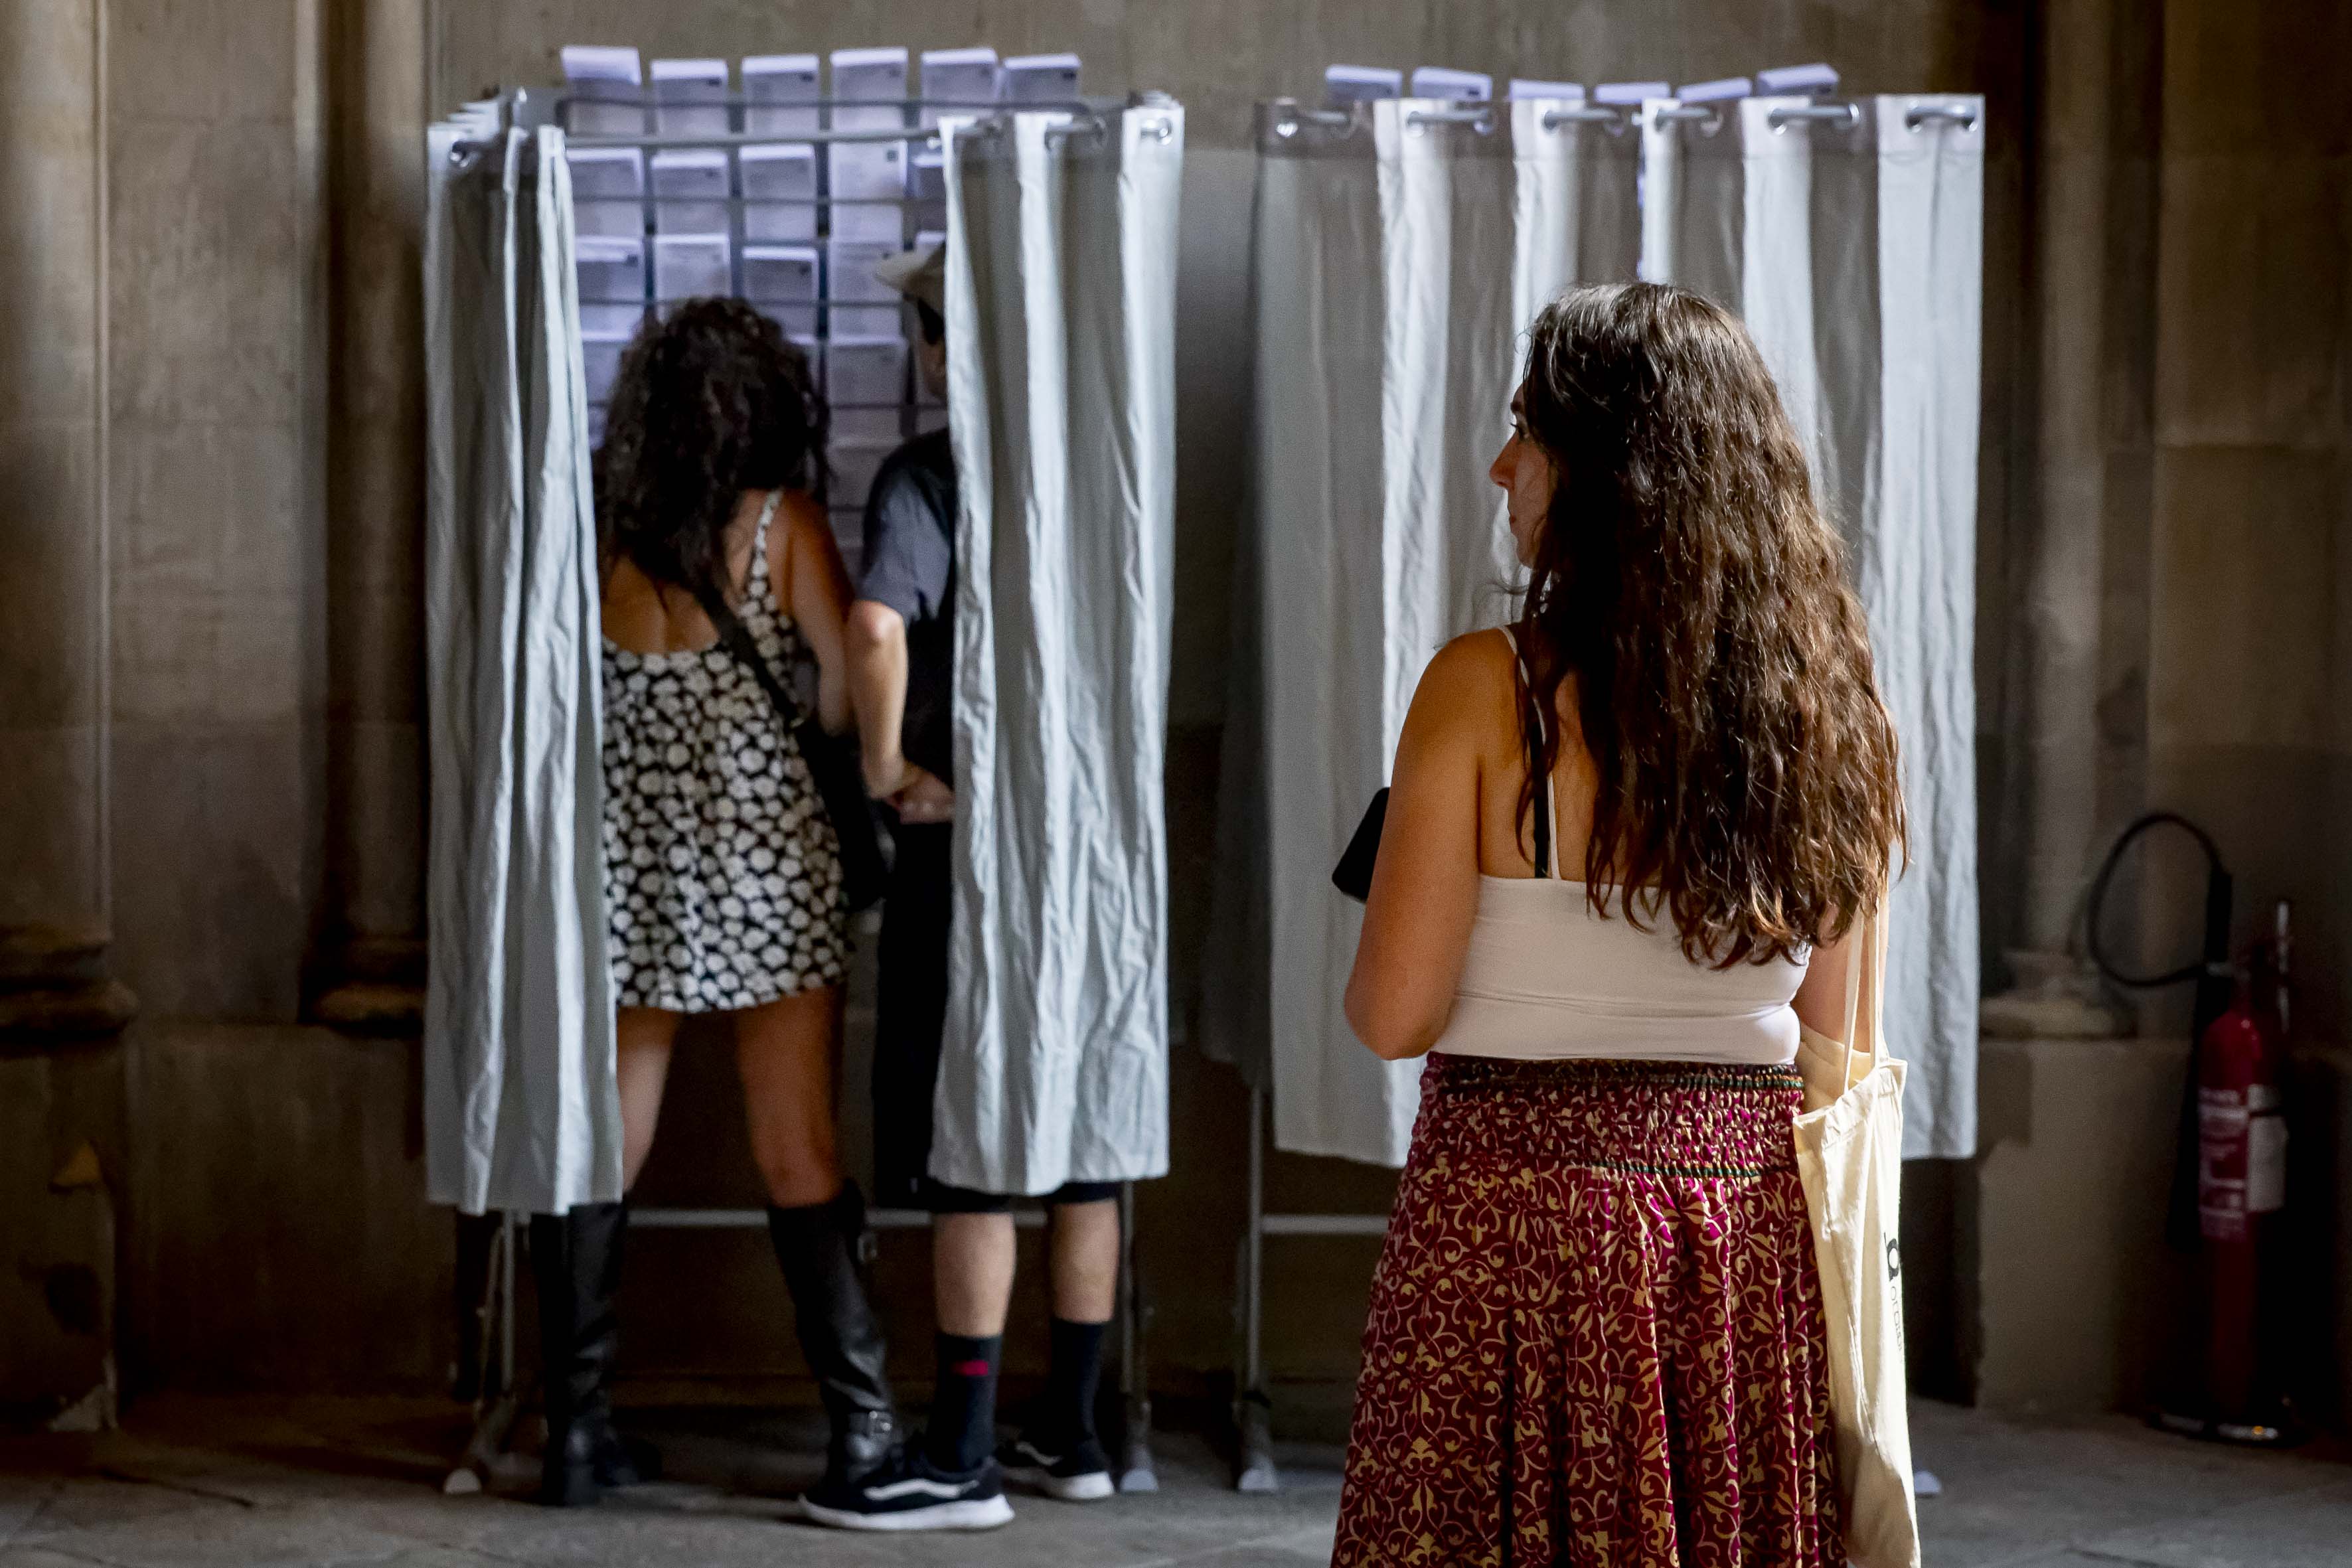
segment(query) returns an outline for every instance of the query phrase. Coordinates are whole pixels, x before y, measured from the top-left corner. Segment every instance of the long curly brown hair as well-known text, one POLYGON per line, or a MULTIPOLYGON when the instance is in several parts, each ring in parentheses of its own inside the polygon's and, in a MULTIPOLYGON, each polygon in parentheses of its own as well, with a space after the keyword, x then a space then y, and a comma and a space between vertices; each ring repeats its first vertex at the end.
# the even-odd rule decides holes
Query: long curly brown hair
POLYGON ((605 570, 626 558, 656 584, 732 599, 735 587, 726 580, 726 531, 746 490, 809 489, 821 483, 827 416, 805 356, 771 320, 739 300, 695 299, 646 322, 623 355, 608 401, 605 436, 595 455, 593 471, 600 556, 605 570))
MULTIPOLYGON (((1803 452, 1758 350, 1738 319, 1696 294, 1651 283, 1576 289, 1545 310, 1534 322, 1521 395, 1526 426, 1550 458, 1556 489, 1537 540, 1520 628, 1536 712, 1558 712, 1559 686, 1573 675, 1583 739, 1600 780, 1584 871, 1594 912, 1607 915, 1612 886, 1639 890, 1621 904, 1637 928, 1669 918, 1690 961, 1722 967, 1783 957, 1836 940, 1877 906, 1906 835, 1895 732, 1875 687, 1865 617, 1845 575, 1840 540, 1815 499, 1803 452)), ((1560 726, 1548 723, 1537 742, 1541 766, 1521 795, 1523 822, 1560 752, 1560 726)))

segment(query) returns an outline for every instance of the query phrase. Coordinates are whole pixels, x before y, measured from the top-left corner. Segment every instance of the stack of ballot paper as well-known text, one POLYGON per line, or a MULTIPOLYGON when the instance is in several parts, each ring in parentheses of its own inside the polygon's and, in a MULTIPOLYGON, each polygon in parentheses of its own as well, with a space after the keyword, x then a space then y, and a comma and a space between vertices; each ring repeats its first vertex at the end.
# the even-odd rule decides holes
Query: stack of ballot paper
POLYGON ((1001 97, 1005 103, 1018 105, 1069 104, 1078 99, 1080 59, 1076 54, 1061 53, 1015 57, 1003 61, 1001 97))
POLYGON ((819 60, 814 53, 745 57, 740 66, 745 102, 744 131, 747 135, 786 138, 820 130, 819 60))
POLYGON ((644 199, 646 192, 645 153, 639 148, 569 149, 566 155, 573 191, 576 235, 612 237, 641 237, 646 231, 644 199))
POLYGON ((572 135, 642 135, 647 128, 640 59, 635 48, 590 46, 567 46, 561 51, 569 100, 563 123, 572 135))
POLYGON ((650 178, 655 202, 655 228, 660 235, 731 235, 732 156, 720 148, 663 149, 650 159, 650 178))
POLYGON ((656 132, 663 136, 726 136, 732 130, 728 105, 729 65, 723 58, 656 59, 650 63, 656 132))
POLYGON ((748 242, 814 242, 817 237, 817 170, 814 148, 807 143, 751 144, 740 151, 739 165, 743 202, 743 236, 748 242))

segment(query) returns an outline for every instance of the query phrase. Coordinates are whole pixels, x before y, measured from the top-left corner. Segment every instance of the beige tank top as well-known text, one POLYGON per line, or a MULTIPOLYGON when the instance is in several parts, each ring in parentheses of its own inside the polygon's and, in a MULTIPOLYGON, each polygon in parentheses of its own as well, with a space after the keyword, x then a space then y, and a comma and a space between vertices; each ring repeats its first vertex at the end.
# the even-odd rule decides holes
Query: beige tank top
POLYGON ((1555 793, 1548 777, 1541 797, 1546 831, 1538 836, 1536 877, 1526 879, 1481 876, 1478 908, 1448 1027, 1433 1048, 1448 1054, 1524 1059, 1648 1059, 1781 1065, 1795 1059, 1801 1029, 1791 1003, 1806 971, 1802 961, 1777 960, 1717 971, 1685 960, 1670 918, 1644 914, 1645 931, 1623 919, 1615 892, 1604 900, 1606 917, 1589 907, 1586 882, 1552 876, 1552 846, 1559 842, 1555 793))

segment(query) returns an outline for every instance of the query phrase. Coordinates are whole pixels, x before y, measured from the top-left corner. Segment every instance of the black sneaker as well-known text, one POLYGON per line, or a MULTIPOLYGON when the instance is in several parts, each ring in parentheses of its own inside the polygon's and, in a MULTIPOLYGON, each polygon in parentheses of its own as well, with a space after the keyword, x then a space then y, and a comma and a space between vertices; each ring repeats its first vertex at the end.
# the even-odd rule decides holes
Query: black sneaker
POLYGON ((1050 1497, 1067 1501, 1090 1501, 1109 1498, 1116 1490, 1107 1453, 1093 1436, 1064 1441, 1043 1441, 1025 1433, 1019 1438, 1001 1447, 997 1458, 1005 1478, 1038 1488, 1050 1497))
POLYGON ((994 1459, 984 1460, 975 1470, 959 1474, 940 1470, 923 1457, 919 1445, 910 1444, 880 1467, 854 1480, 828 1478, 801 1500, 803 1514, 813 1521, 836 1528, 865 1531, 904 1531, 992 1529, 1009 1522, 1014 1514, 1003 1491, 1003 1476, 994 1459))

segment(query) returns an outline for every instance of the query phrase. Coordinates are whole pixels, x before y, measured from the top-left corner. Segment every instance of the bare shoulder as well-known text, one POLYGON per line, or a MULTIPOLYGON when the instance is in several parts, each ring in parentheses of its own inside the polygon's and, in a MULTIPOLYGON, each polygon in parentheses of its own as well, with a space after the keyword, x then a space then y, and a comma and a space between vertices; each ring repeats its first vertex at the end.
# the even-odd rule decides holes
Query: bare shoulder
POLYGON ((1516 700, 1515 650, 1506 632, 1490 628, 1456 637, 1439 650, 1423 671, 1412 705, 1412 721, 1430 734, 1456 735, 1484 742, 1498 732, 1507 738, 1510 714, 1516 700))
POLYGON ((824 506, 806 490, 790 489, 781 492, 778 514, 787 526, 771 530, 770 545, 772 559, 781 564, 793 546, 806 547, 821 540, 831 540, 831 524, 824 506))

